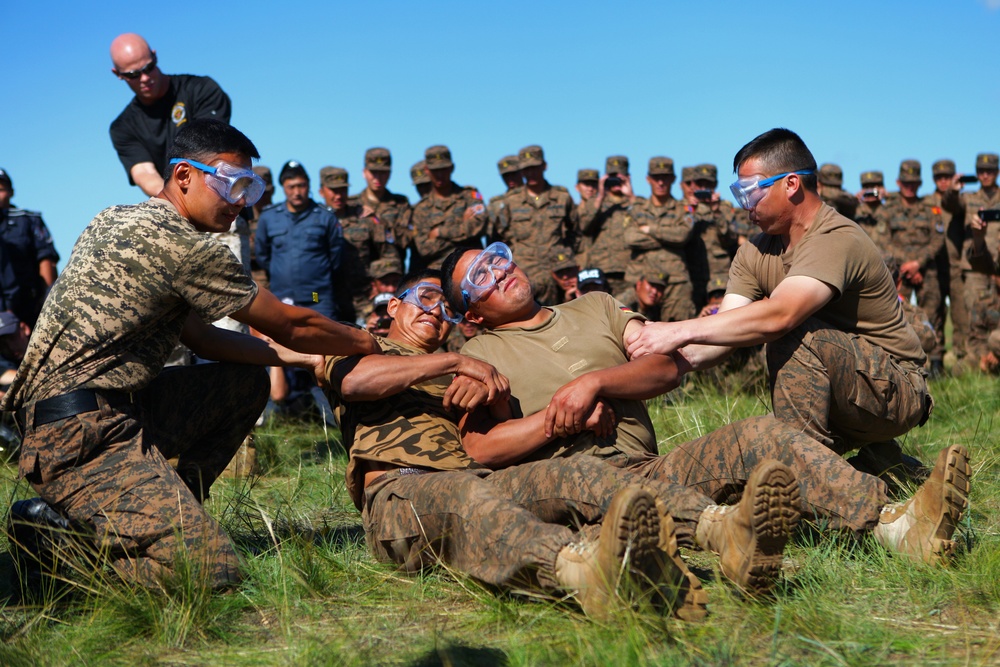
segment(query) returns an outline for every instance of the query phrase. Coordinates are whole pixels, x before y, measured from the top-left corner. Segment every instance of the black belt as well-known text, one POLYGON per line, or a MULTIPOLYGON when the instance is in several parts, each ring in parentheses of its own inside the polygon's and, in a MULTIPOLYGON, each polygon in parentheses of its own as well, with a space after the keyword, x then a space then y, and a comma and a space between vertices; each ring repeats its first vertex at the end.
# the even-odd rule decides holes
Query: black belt
POLYGON ((21 409, 18 413, 19 420, 22 425, 33 428, 77 415, 99 410, 98 396, 102 397, 109 406, 116 407, 132 403, 132 395, 128 393, 112 391, 102 391, 86 389, 82 389, 34 402, 34 417, 33 424, 27 424, 27 409, 21 409))

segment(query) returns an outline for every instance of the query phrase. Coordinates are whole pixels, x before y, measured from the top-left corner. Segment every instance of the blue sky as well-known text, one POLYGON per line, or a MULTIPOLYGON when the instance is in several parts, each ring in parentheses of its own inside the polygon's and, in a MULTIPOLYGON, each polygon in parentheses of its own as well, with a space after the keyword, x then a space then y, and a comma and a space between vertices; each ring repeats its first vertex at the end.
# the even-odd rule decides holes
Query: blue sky
POLYGON ((649 157, 667 154, 679 165, 716 162, 726 196, 733 154, 747 141, 770 127, 784 126, 799 132, 820 162, 834 161, 844 168, 846 187, 856 191, 861 170, 882 169, 891 183, 903 158, 918 158, 924 163, 924 192, 931 190, 930 163, 941 157, 955 158, 960 171, 972 172, 976 152, 1000 152, 1000 77, 995 55, 1000 28, 1000 0, 845 2, 509 2, 503 3, 407 2, 187 3, 82 3, 12 0, 4 6, 0 52, 6 93, 0 109, 0 164, 14 179, 16 205, 42 211, 65 261, 77 236, 99 209, 144 198, 130 185, 107 136, 108 125, 132 97, 128 87, 110 73, 109 44, 119 32, 139 32, 156 48, 163 72, 205 74, 214 77, 233 99, 233 123, 258 144, 263 162, 276 170, 289 158, 303 162, 317 185, 319 167, 329 164, 349 169, 353 191, 361 190, 363 151, 378 144, 392 149, 395 168, 389 189, 416 198, 407 171, 429 145, 445 142, 454 153, 456 182, 478 186, 487 198, 503 189, 495 165, 498 158, 535 142, 545 147, 549 181, 572 188, 579 167, 603 168, 606 155, 628 154, 639 195, 649 194, 642 177, 649 157))

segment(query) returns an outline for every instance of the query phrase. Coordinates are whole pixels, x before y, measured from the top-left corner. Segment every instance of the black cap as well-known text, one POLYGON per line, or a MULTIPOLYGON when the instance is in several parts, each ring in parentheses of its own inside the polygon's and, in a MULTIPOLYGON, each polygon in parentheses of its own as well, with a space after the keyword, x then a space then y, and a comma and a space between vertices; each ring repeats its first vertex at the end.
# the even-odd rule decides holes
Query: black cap
POLYGON ((279 174, 279 183, 282 184, 287 180, 291 178, 304 177, 308 182, 309 178, 308 175, 304 167, 298 162, 294 160, 290 160, 284 164, 279 174))
POLYGON ((13 190, 12 183, 10 177, 6 171, 2 168, 0 168, 0 181, 6 184, 7 189, 13 190))

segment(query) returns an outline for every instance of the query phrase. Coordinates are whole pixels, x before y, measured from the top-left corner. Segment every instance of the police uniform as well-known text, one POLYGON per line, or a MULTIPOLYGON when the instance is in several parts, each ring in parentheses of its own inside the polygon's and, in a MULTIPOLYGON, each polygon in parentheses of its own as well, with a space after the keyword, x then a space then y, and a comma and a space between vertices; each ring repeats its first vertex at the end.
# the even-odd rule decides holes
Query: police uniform
POLYGON ((0 210, 0 273, 5 309, 17 313, 20 318, 32 325, 37 317, 48 288, 39 273, 39 265, 44 259, 58 264, 59 258, 50 233, 38 212, 13 207, 0 210))

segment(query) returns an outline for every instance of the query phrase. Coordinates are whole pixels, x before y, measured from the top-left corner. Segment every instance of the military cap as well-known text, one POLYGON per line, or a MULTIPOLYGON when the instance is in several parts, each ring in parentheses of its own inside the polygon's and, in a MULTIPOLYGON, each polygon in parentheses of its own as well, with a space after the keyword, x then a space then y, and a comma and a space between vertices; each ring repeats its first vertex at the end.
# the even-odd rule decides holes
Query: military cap
POLYGON ((4 183, 8 189, 12 190, 12 182, 9 175, 4 169, 0 168, 0 183, 4 183))
POLYGON ((377 311, 381 309, 386 312, 389 303, 394 297, 394 295, 390 293, 380 293, 375 296, 372 303, 373 305, 373 310, 377 311))
POLYGON ((577 280, 578 288, 590 284, 599 284, 606 287, 608 284, 607 280, 602 270, 598 268, 583 269, 578 273, 577 280))
POLYGON ((4 336, 13 334, 17 331, 20 321, 16 315, 10 311, 2 311, 0 314, 0 336, 4 336))
POLYGON ((552 272, 568 269, 578 270, 578 265, 574 257, 572 252, 564 248, 553 254, 551 268, 552 272))
POLYGON ((645 272, 642 277, 647 283, 666 286, 668 283, 667 274, 661 271, 653 271, 651 272, 645 272))
POLYGON ((298 161, 290 160, 284 164, 279 174, 279 183, 283 184, 287 179, 300 177, 304 178, 308 181, 309 179, 308 175, 304 167, 298 161))
POLYGON ((935 178, 939 176, 953 176, 956 172, 956 166, 953 160, 947 159, 942 159, 933 163, 932 168, 932 174, 935 178))
POLYGON ((976 170, 998 170, 1000 167, 1000 156, 995 153, 979 153, 976 158, 976 170))
POLYGON ((430 179, 426 172, 426 165, 425 161, 420 161, 412 166, 410 172, 412 183, 415 185, 425 184, 430 183, 430 179))
POLYGON ((687 182, 695 180, 695 171, 694 167, 687 166, 682 168, 682 181, 687 182))
POLYGON ((435 169, 453 167, 452 157, 450 151, 447 146, 441 145, 437 145, 429 147, 425 152, 425 161, 428 169, 435 169))
POLYGON ((843 183, 843 174, 842 169, 838 165, 831 163, 825 163, 819 167, 817 178, 820 184, 826 186, 841 187, 843 183))
POLYGON ((921 165, 919 161, 914 159, 902 160, 900 167, 898 179, 902 182, 914 182, 921 181, 921 165))
POLYGON ((518 172, 520 168, 517 156, 509 155, 500 159, 497 164, 498 170, 501 175, 518 172))
POLYGON ((390 171, 392 166, 391 154, 388 149, 381 147, 374 147, 368 149, 365 154, 365 168, 373 170, 390 171))
POLYGON ((369 275, 374 278, 381 278, 393 274, 402 274, 403 270, 402 263, 398 257, 385 257, 372 261, 369 267, 369 275))
POLYGON ((648 175, 665 175, 674 176, 675 174, 673 160, 668 157, 658 156, 650 159, 648 166, 648 175))
POLYGON ((693 180, 707 180, 718 184, 717 167, 713 164, 705 163, 693 167, 693 180))
POLYGON ((260 165, 252 167, 253 172, 259 176, 265 182, 265 191, 270 192, 274 192, 273 176, 271 170, 268 166, 260 165))
POLYGON ((586 168, 578 170, 577 182, 599 181, 600 175, 597 169, 586 168))
POLYGON ((521 167, 541 166, 545 164, 543 149, 537 145, 530 145, 521 149, 518 154, 518 160, 521 167))
POLYGON ((626 156, 617 155, 606 158, 605 174, 620 174, 629 175, 629 161, 626 156))
POLYGON ((320 181, 322 185, 330 189, 349 188, 348 176, 348 172, 342 168, 330 166, 325 166, 320 171, 320 181))
POLYGON ((871 186, 884 184, 884 178, 881 171, 873 170, 871 171, 862 172, 860 176, 860 182, 862 186, 871 186))
POLYGON ((707 285, 706 294, 710 296, 714 293, 723 292, 727 289, 727 283, 722 279, 718 277, 711 279, 707 285))

